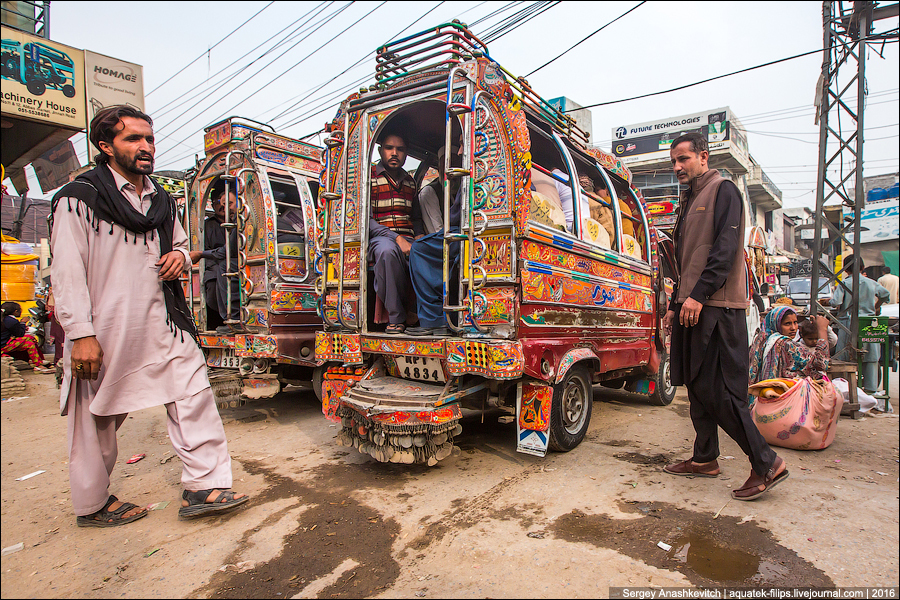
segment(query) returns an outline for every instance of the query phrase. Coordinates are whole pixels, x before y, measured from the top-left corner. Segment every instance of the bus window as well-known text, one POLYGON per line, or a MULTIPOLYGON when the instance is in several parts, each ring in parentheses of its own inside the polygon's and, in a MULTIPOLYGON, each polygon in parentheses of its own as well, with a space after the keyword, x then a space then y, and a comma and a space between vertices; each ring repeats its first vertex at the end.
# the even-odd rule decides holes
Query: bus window
POLYGON ((307 256, 306 245, 306 230, 304 214, 299 192, 294 181, 286 179, 270 174, 270 180, 277 214, 276 225, 276 237, 279 268, 283 275, 288 275, 298 278, 304 278, 307 272, 306 263, 307 256))
POLYGON ((647 232, 644 226, 641 207, 632 190, 623 181, 616 179, 614 183, 619 201, 621 215, 623 236, 622 251, 625 254, 637 259, 649 262, 647 236, 647 232))
POLYGON ((591 158, 573 151, 572 155, 578 175, 578 182, 581 192, 581 218, 580 239, 604 248, 619 250, 617 221, 605 178, 596 164, 591 158))
POLYGON ((546 132, 541 127, 528 127, 531 135, 532 171, 531 205, 528 219, 567 233, 576 234, 580 229, 574 204, 575 190, 568 172, 565 159, 552 135, 546 132))

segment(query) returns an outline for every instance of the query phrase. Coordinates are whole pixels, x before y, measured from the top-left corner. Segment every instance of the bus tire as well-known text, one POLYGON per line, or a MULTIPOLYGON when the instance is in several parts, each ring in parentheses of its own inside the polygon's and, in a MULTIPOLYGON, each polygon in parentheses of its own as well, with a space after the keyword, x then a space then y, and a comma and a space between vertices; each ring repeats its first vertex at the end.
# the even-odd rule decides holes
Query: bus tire
POLYGON ((677 388, 671 382, 671 371, 669 355, 667 351, 661 351, 659 371, 650 378, 654 383, 654 391, 649 397, 650 404, 657 406, 667 406, 673 401, 677 388))
POLYGON ((584 365, 575 365, 568 372, 563 381, 553 385, 553 399, 551 409, 549 433, 549 448, 554 451, 567 452, 578 446, 583 440, 589 427, 593 402, 593 392, 589 370, 584 365))
POLYGON ((325 370, 325 366, 319 366, 314 368, 311 380, 313 390, 319 402, 322 403, 322 392, 323 378, 325 370))

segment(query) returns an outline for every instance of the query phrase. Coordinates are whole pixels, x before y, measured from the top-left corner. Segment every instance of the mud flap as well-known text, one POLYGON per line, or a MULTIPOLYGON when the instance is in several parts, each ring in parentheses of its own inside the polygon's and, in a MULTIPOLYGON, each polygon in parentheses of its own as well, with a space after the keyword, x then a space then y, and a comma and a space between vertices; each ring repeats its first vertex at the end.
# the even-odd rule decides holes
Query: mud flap
POLYGON ((340 422, 341 420, 337 413, 341 397, 365 375, 365 367, 329 367, 323 376, 321 391, 322 411, 327 419, 334 422, 340 422))
POLYGON ((549 433, 551 406, 553 395, 553 388, 548 385, 536 383, 521 382, 517 384, 517 402, 516 407, 517 435, 517 451, 523 453, 541 457, 546 455, 549 443, 549 433))
POLYGON ((237 371, 217 370, 219 372, 210 372, 209 381, 215 398, 216 404, 219 409, 237 408, 247 403, 241 396, 242 386, 240 377, 237 371))

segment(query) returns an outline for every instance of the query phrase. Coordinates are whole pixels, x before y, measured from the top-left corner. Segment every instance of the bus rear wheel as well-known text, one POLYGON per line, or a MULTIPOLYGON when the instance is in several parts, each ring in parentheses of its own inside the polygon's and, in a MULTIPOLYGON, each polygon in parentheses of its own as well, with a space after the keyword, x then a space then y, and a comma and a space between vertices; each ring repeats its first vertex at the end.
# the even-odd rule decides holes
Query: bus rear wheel
POLYGON ((657 373, 650 378, 655 384, 654 389, 649 398, 650 404, 657 406, 667 406, 673 401, 676 391, 676 386, 672 385, 671 380, 671 373, 669 353, 662 350, 660 358, 660 364, 657 373))
POLYGON ((549 446, 550 450, 566 452, 575 448, 583 441, 590 423, 593 401, 593 393, 590 376, 588 369, 581 365, 575 365, 569 371, 562 382, 553 385, 553 398, 550 417, 549 446))

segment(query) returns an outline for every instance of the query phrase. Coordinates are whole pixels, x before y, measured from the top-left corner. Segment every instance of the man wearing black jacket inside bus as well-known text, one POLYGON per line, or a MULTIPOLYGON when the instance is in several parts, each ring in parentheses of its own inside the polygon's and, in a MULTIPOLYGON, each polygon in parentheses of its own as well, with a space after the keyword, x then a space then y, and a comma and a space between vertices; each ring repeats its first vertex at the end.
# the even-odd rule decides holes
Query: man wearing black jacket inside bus
POLYGON ((731 493, 737 500, 754 500, 788 477, 785 461, 773 452, 753 422, 748 408, 749 348, 745 313, 749 303, 749 290, 743 251, 744 219, 743 201, 736 186, 708 166, 709 153, 706 136, 691 132, 674 139, 670 152, 673 169, 680 183, 689 186, 682 194, 674 234, 675 252, 680 274, 664 322, 666 329, 671 332, 671 373, 673 385, 686 385, 690 403, 690 414, 696 434, 692 458, 663 468, 667 473, 686 476, 717 477, 721 471, 716 460, 719 454, 718 426, 735 440, 750 460, 752 471, 744 485, 731 493))

